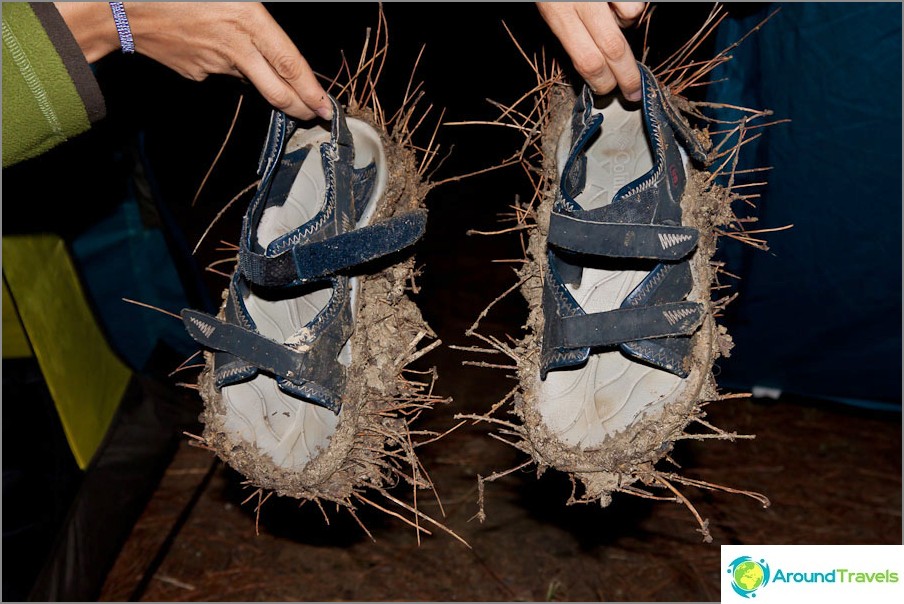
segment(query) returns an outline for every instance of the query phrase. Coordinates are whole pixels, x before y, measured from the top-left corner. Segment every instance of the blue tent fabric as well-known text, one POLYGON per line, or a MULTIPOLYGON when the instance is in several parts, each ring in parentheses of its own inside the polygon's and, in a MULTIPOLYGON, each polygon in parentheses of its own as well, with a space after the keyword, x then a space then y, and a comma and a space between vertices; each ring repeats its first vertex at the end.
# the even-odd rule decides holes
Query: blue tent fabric
MULTIPOLYGON (((732 44, 778 7, 780 11, 761 29, 732 51, 733 59, 714 71, 709 100, 775 111, 771 119, 789 118, 792 122, 765 128, 763 137, 744 150, 739 168, 773 166, 754 214, 760 220, 747 228, 766 229, 794 225, 790 230, 765 234, 770 250, 765 253, 728 240, 721 251, 730 271, 740 275, 737 300, 728 306, 727 325, 737 344, 730 358, 719 361, 719 381, 723 386, 748 389, 764 387, 795 394, 900 409, 902 386, 902 315, 901 28, 902 6, 898 3, 792 3, 763 5, 754 15, 724 21, 718 34, 718 49, 732 44)), ((754 173, 748 180, 762 180, 763 173, 754 173)), ((740 214, 751 214, 740 206, 740 214)))
MULTIPOLYGON (((117 142, 122 147, 111 152, 110 148, 94 149, 89 140, 87 153, 109 152, 110 180, 123 187, 122 196, 108 214, 70 239, 70 250, 98 321, 113 349, 130 368, 138 372, 145 372, 156 349, 161 345, 187 359, 199 349, 185 331, 180 319, 149 308, 178 313, 182 308, 199 306, 213 312, 215 308, 201 286, 197 268, 193 265, 181 232, 170 216, 159 192, 145 152, 145 132, 137 130, 132 141, 129 134, 117 142), (187 288, 202 299, 192 301, 187 288), (179 275, 180 262, 189 276, 179 275), (154 215, 150 221, 146 220, 148 211, 154 215), (140 306, 123 300, 131 300, 147 306, 140 306)), ((96 62, 88 67, 104 84, 105 96, 111 95, 107 82, 115 77, 106 75, 96 62)), ((106 127, 111 128, 109 123, 114 117, 108 115, 106 127)), ((57 149, 55 153, 66 153, 67 149, 57 149)))
POLYGON ((181 320, 149 307, 155 307, 172 313, 190 305, 161 229, 144 223, 141 216, 135 182, 130 180, 127 196, 112 213, 72 241, 73 255, 78 263, 83 281, 94 305, 99 323, 103 326, 111 345, 131 368, 137 371, 144 370, 155 348, 162 342, 186 359, 198 349, 185 332, 181 320), (146 306, 133 304, 123 299, 133 300, 146 306))

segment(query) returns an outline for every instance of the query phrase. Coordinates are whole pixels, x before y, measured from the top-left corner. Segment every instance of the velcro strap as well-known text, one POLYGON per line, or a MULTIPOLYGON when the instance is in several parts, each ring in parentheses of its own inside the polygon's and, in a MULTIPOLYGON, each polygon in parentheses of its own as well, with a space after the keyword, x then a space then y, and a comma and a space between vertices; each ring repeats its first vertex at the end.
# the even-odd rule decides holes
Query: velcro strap
POLYGON ((659 305, 620 309, 559 319, 560 326, 555 330, 558 342, 550 342, 551 346, 570 348, 609 346, 633 341, 672 336, 689 335, 701 324, 703 316, 703 306, 693 302, 673 302, 659 305))
POLYGON ((689 373, 685 366, 685 359, 689 357, 691 348, 691 341, 689 337, 642 340, 624 343, 620 347, 622 351, 649 364, 674 374, 682 378, 688 377, 689 373))
POLYGON ((398 251, 415 243, 425 232, 427 215, 425 210, 418 210, 381 222, 331 237, 322 241, 299 244, 276 256, 268 256, 245 250, 240 254, 239 264, 242 274, 252 283, 263 286, 274 287, 300 284, 340 272, 398 251))
MULTIPOLYGON (((244 377, 250 377, 255 373, 247 369, 249 365, 275 377, 280 389, 308 400, 337 414, 342 407, 342 399, 333 391, 307 379, 306 354, 237 325, 228 323, 210 315, 185 308, 182 312, 182 321, 189 335, 202 346, 231 355, 236 358, 232 365, 244 377)), ((217 375, 218 379, 226 383, 232 381, 229 375, 217 375)))
POLYGON ((215 350, 226 352, 277 378, 281 388, 286 389, 282 381, 287 381, 307 392, 315 402, 338 413, 340 397, 327 389, 306 379, 308 373, 306 365, 307 355, 257 333, 248 330, 240 326, 227 323, 215 317, 194 310, 184 309, 182 313, 183 322, 190 336, 203 346, 215 350))
POLYGON ((329 410, 338 415, 341 409, 341 400, 333 391, 322 386, 312 381, 308 381, 300 383, 287 380, 281 378, 277 378, 277 384, 280 389, 294 396, 311 401, 329 410))
POLYGON ((550 245, 573 252, 608 257, 653 259, 663 261, 674 261, 685 257, 696 247, 698 239, 698 231, 691 227, 648 224, 615 223, 590 221, 554 212, 550 217, 548 241, 550 245))
POLYGON ((220 388, 240 382, 255 376, 258 372, 257 368, 243 360, 236 357, 228 352, 220 351, 215 351, 216 358, 215 365, 214 378, 216 387, 220 388))
POLYGON ((183 322, 190 336, 199 343, 208 348, 227 352, 271 374, 292 379, 303 378, 305 355, 263 335, 250 331, 240 326, 227 323, 215 317, 194 310, 184 309, 182 313, 183 322))

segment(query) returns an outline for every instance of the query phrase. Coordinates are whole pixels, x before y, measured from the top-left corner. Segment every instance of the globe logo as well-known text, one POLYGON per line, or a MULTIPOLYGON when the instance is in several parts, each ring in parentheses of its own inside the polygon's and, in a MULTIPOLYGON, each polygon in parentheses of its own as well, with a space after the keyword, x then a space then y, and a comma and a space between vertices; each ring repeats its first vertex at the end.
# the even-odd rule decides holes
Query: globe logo
POLYGON ((747 556, 741 556, 734 560, 728 567, 727 572, 731 577, 731 582, 733 590, 739 595, 745 598, 751 598, 756 597, 756 591, 768 584, 770 577, 770 569, 763 559, 758 562, 747 556))

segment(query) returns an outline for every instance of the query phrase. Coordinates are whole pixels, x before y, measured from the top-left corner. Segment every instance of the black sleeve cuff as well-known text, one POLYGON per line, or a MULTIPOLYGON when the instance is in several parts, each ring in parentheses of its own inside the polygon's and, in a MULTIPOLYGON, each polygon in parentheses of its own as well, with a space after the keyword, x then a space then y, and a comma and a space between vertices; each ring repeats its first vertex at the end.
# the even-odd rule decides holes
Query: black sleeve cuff
POLYGON ((91 69, 84 56, 82 51, 62 17, 52 2, 31 2, 29 4, 54 45, 68 72, 85 107, 89 121, 93 124, 106 116, 106 109, 103 95, 91 69))

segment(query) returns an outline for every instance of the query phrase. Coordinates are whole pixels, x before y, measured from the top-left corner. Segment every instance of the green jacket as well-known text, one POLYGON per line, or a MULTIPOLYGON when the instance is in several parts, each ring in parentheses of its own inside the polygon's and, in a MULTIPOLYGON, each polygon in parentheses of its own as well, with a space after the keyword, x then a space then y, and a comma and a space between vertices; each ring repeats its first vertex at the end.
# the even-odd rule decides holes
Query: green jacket
POLYGON ((41 154, 62 142, 87 130, 106 114, 103 96, 83 53, 53 3, 2 2, 3 65, 2 70, 2 159, 3 168, 41 154))

